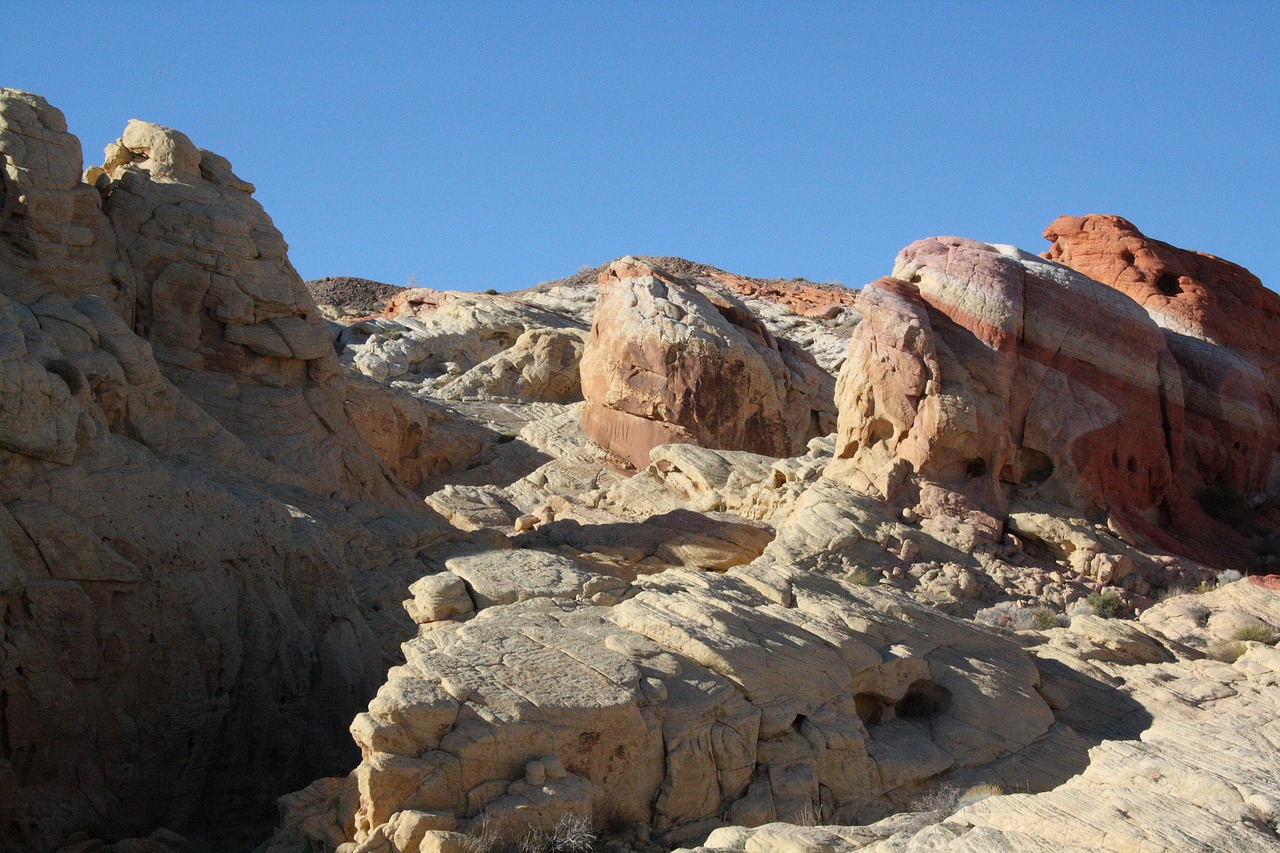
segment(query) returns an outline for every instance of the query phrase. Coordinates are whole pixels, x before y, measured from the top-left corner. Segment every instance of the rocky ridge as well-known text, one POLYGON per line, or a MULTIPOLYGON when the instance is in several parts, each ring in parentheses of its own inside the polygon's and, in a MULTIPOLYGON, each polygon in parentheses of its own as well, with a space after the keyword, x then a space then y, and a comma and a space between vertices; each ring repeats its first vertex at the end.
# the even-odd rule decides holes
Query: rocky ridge
POLYGON ((280 791, 281 826, 262 852, 418 853, 517 842, 569 820, 597 827, 613 850, 1072 849, 1278 849, 1273 725, 1280 608, 1274 583, 1221 570, 1265 568, 1272 516, 1269 349, 1246 328, 1270 322, 1272 298, 1239 267, 1152 241, 1116 217, 1056 221, 1050 259, 954 237, 919 241, 864 291, 743 278, 676 258, 630 258, 513 295, 401 290, 376 317, 321 311, 288 262, 281 237, 227 163, 171 129, 134 121, 81 181, 79 147, 57 111, 33 95, 0 94, 0 325, 9 316, 0 418, 0 846, 63 852, 234 849, 264 836, 263 806, 280 791), (611 442, 614 412, 644 419, 659 440, 611 442), (1080 326, 1080 301, 1098 309, 1080 326))

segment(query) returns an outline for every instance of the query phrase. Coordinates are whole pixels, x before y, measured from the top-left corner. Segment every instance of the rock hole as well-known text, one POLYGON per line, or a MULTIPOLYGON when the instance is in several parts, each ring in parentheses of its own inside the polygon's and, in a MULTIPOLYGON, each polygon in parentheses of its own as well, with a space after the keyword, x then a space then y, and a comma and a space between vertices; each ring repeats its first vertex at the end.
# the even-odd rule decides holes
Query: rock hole
POLYGON ((1138 465, 1134 456, 1130 455, 1128 458, 1126 467, 1129 473, 1136 473, 1138 469, 1138 465))
POLYGON ((72 395, 76 395, 85 385, 84 378, 77 366, 69 360, 64 358, 54 358, 46 361, 44 366, 46 370, 62 379, 66 384, 72 395))
POLYGON ((1022 472, 1022 483, 1037 485, 1046 481, 1053 475, 1055 468, 1053 462, 1047 454, 1031 448, 1022 448, 1019 452, 1019 461, 1022 472))
POLYGON ((1167 273, 1160 276, 1156 283, 1157 289, 1166 296, 1170 297, 1174 297, 1182 293, 1182 289, 1177 276, 1167 273))
POLYGON ((968 461, 966 465, 966 475, 971 479, 983 476, 988 472, 988 464, 986 460, 982 458, 975 458, 968 461))
POLYGON ((807 718, 806 715, 798 714, 793 721, 791 727, 798 734, 802 734, 802 727, 807 718))
POLYGON ((868 425, 867 431, 866 446, 871 447, 878 443, 886 440, 893 436, 894 432, 894 428, 890 422, 883 418, 873 418, 868 425))
POLYGON ((951 707, 952 695, 948 689, 932 682, 922 680, 914 683, 909 687, 905 695, 895 705, 896 716, 902 719, 930 719, 945 713, 951 707))
POLYGON ((855 694, 854 701, 857 715, 864 725, 868 727, 880 724, 884 714, 884 704, 880 698, 870 693, 855 694))
POLYGON ((1135 259, 1135 257, 1133 253, 1127 249, 1122 249, 1119 254, 1120 259, 1126 264, 1129 265, 1133 263, 1135 259))

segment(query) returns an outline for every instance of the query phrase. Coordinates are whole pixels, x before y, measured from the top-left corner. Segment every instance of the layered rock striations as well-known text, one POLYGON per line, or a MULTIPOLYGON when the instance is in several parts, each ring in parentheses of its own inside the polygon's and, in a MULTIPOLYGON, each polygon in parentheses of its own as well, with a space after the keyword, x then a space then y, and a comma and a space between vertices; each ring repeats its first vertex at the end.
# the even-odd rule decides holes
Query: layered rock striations
POLYGON ((827 434, 832 423, 831 379, 802 348, 776 338, 737 300, 643 262, 627 257, 610 265, 601 275, 599 303, 581 366, 584 398, 583 428, 596 442, 642 469, 649 463, 649 451, 662 444, 689 443, 725 450, 743 450, 779 457, 798 451, 813 437, 827 434))
MULTIPOLYGON (((1060 217, 1046 229, 1045 236, 1054 243, 1045 255, 1128 295, 1144 308, 1163 332, 1169 350, 1177 362, 1184 391, 1185 426, 1181 460, 1176 474, 1184 492, 1192 494, 1207 487, 1234 491, 1255 508, 1266 506, 1274 527, 1274 510, 1269 506, 1280 491, 1280 350, 1280 298, 1244 268, 1213 256, 1182 249, 1148 238, 1129 222, 1118 217, 1093 215, 1085 217, 1060 217)), ((1174 508, 1188 526, 1206 523, 1192 503, 1174 508)), ((1230 532, 1219 529, 1213 535, 1230 537, 1230 532)))
POLYGON ((827 476, 867 482, 892 501, 911 476, 948 486, 991 514, 1003 518, 1012 486, 1072 508, 1158 519, 1158 510, 1177 492, 1173 477, 1182 448, 1183 394, 1176 365, 1157 326, 1133 300, 1074 271, 1016 250, 957 238, 936 238, 911 244, 898 256, 893 277, 868 284, 858 303, 864 319, 855 332, 837 394, 841 415, 835 461, 827 476))
POLYGON ((50 848, 72 828, 117 837, 166 825, 227 840, 262 832, 272 795, 347 762, 348 746, 334 735, 367 700, 388 664, 351 582, 365 573, 424 573, 415 555, 447 533, 442 522, 395 482, 345 414, 345 380, 313 305, 288 262, 280 236, 225 160, 156 125, 131 122, 91 186, 80 181, 79 147, 58 111, 36 96, 4 89, 0 94, 0 196, 0 712, 0 845, 22 851, 50 848))

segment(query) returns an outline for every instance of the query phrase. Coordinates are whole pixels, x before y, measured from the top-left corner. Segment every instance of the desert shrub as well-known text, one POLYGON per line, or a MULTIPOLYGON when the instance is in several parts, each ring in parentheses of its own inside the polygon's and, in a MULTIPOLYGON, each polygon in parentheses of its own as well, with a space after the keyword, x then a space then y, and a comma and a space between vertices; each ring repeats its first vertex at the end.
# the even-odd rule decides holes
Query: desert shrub
POLYGON ((1203 627, 1207 624, 1211 614, 1210 608, 1199 602, 1188 607, 1185 611, 1188 617, 1192 619, 1196 625, 1203 627))
POLYGON ((949 813, 955 811, 961 795, 960 789, 950 783, 943 783, 921 794, 911 801, 910 810, 914 812, 922 812, 943 811, 949 813))
POLYGON ((485 295, 498 295, 499 292, 495 289, 491 288, 484 291, 485 295))
POLYGON ((1118 594, 1114 592, 1107 592, 1099 593, 1095 592, 1090 594, 1086 599, 1087 604, 1092 607, 1097 615, 1103 618, 1117 618, 1125 612, 1125 604, 1118 594))
POLYGON ((1217 641, 1209 645, 1206 651, 1206 656, 1214 660, 1230 663, 1234 662, 1245 653, 1246 648, 1242 642, 1217 641))
POLYGON ((1269 645, 1275 645, 1280 639, 1280 635, 1269 625, 1258 623, 1240 628, 1233 633, 1231 639, 1235 641, 1251 641, 1263 643, 1269 645))
POLYGON ((1044 606, 1024 607, 1018 602, 1006 601, 978 611, 973 618, 980 623, 1016 631, 1029 630, 1045 630, 1065 623, 1065 617, 1044 606))
POLYGON ((1238 529, 1247 528, 1251 514, 1246 498, 1239 490, 1225 483, 1210 484, 1194 494, 1196 499, 1206 514, 1215 519, 1238 529))
POLYGON ((969 788, 959 795, 957 806, 963 808, 993 796, 999 796, 1004 794, 1004 790, 1000 786, 992 784, 979 784, 969 788))
POLYGON ((871 585, 876 581, 876 577, 870 570, 863 568, 856 568, 846 575, 846 580, 851 583, 861 586, 867 586, 871 585))
POLYGON ((1239 580, 1243 577, 1239 571, 1233 570, 1224 570, 1217 573, 1215 577, 1217 585, 1222 586, 1239 580))

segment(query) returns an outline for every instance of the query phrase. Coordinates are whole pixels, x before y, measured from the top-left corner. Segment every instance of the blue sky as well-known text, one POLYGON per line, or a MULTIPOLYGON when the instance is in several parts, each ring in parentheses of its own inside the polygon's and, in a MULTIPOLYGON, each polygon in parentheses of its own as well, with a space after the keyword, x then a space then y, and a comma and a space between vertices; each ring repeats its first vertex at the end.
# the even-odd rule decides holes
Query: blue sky
POLYGON ((1118 213, 1154 237, 1235 260, 1280 288, 1280 3, 726 3, 682 2, 402 4, 174 3, 119 7, 12 1, 4 9, 7 46, 0 54, 0 85, 39 92, 64 111, 92 164, 132 116, 175 127, 231 160, 283 232, 304 278, 341 274, 445 288, 514 290, 628 253, 680 255, 749 275, 837 280, 854 287, 887 273, 899 248, 920 237, 955 234, 1042 251, 1041 230, 1058 214, 1118 213))

